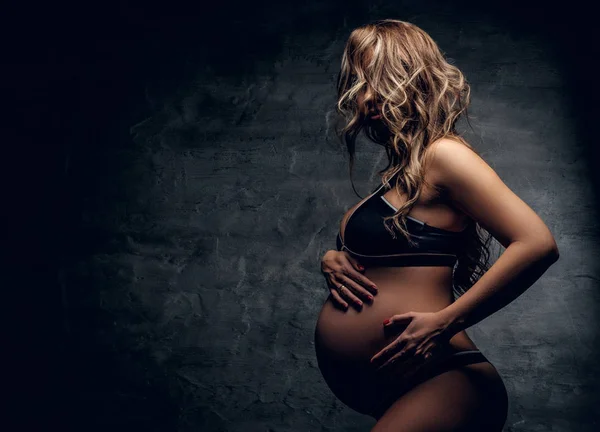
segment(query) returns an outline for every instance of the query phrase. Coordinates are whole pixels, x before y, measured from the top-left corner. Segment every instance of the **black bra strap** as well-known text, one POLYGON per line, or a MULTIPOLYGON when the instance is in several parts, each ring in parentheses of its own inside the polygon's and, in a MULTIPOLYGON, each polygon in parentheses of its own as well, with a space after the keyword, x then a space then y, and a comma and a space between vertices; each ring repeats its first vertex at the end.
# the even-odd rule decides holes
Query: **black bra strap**
POLYGON ((358 261, 366 266, 375 267, 379 266, 384 267, 420 266, 445 266, 454 267, 457 261, 457 257, 455 255, 447 254, 412 254, 408 255, 382 256, 367 256, 355 257, 358 261))
POLYGON ((390 255, 364 255, 353 252, 346 247, 342 240, 339 231, 336 238, 337 251, 341 251, 345 250, 362 264, 369 266, 391 266, 395 267, 406 266, 448 266, 453 267, 457 261, 457 256, 452 254, 434 253, 413 253, 390 255))

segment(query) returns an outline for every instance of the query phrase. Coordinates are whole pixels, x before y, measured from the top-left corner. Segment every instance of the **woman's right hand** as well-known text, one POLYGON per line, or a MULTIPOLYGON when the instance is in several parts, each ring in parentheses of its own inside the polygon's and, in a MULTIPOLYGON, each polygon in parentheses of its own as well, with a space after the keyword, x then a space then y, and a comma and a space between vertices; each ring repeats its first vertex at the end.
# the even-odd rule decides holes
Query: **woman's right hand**
POLYGON ((321 270, 328 284, 332 297, 336 303, 344 309, 348 309, 348 301, 352 302, 358 310, 361 310, 363 304, 360 298, 372 303, 374 295, 378 292, 376 285, 361 273, 365 269, 356 260, 345 251, 330 250, 326 252, 321 261, 321 270))

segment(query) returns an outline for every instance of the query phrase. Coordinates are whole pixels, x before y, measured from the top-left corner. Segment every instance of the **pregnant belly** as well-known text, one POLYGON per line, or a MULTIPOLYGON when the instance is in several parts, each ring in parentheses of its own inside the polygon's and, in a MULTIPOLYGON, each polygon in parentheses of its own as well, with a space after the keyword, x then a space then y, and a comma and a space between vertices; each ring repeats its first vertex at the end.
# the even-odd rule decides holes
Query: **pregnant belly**
MULTIPOLYGON (((397 381, 413 372, 419 367, 419 363, 399 362, 383 373, 377 371, 370 365, 370 358, 394 340, 402 332, 401 327, 396 334, 384 333, 383 321, 393 315, 411 311, 431 312, 440 310, 452 302, 450 288, 412 284, 382 281, 367 275, 380 288, 372 304, 364 303, 362 310, 358 311, 352 305, 345 311, 335 306, 330 295, 321 309, 315 328, 315 346, 318 363, 323 376, 329 387, 342 402, 361 413, 368 414, 381 394, 389 387, 391 378, 397 381)), ((451 339, 446 351, 450 352, 477 348, 464 332, 460 332, 451 339)))
POLYGON ((405 286, 397 283, 382 286, 381 282, 375 282, 379 286, 379 291, 372 304, 363 303, 362 310, 356 310, 352 305, 345 311, 338 308, 329 297, 323 306, 319 315, 316 326, 316 335, 320 340, 321 346, 332 354, 341 356, 347 359, 362 360, 368 359, 380 349, 398 336, 384 334, 383 321, 395 314, 399 314, 411 311, 431 312, 440 310, 451 303, 450 289, 446 288, 405 286))

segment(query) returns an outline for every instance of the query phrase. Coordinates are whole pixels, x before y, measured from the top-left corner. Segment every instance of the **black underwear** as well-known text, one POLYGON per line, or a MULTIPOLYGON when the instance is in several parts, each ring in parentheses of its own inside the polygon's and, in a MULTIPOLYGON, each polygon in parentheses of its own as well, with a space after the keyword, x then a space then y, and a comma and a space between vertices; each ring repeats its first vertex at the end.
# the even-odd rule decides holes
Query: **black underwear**
POLYGON ((408 391, 420 384, 434 377, 450 370, 474 363, 488 362, 488 360, 480 350, 467 350, 452 353, 450 355, 429 364, 409 378, 398 382, 387 378, 385 387, 389 390, 382 395, 378 396, 378 400, 373 403, 373 408, 369 414, 378 420, 392 404, 408 391))

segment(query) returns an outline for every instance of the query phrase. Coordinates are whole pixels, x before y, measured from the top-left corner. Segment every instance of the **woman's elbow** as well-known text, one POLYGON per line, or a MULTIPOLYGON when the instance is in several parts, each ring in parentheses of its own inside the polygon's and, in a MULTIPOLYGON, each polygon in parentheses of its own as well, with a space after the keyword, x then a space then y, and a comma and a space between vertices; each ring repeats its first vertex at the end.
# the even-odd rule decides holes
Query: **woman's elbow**
POLYGON ((555 237, 551 237, 543 243, 542 249, 544 253, 547 257, 552 263, 556 262, 559 259, 560 255, 559 251, 558 246, 554 238, 555 237))
POLYGON ((527 243, 529 245, 529 249, 532 255, 536 257, 536 259, 540 259, 545 262, 552 264, 558 260, 560 255, 558 247, 553 235, 549 235, 542 238, 538 237, 534 238, 529 238, 528 241, 524 241, 523 243, 527 243))

